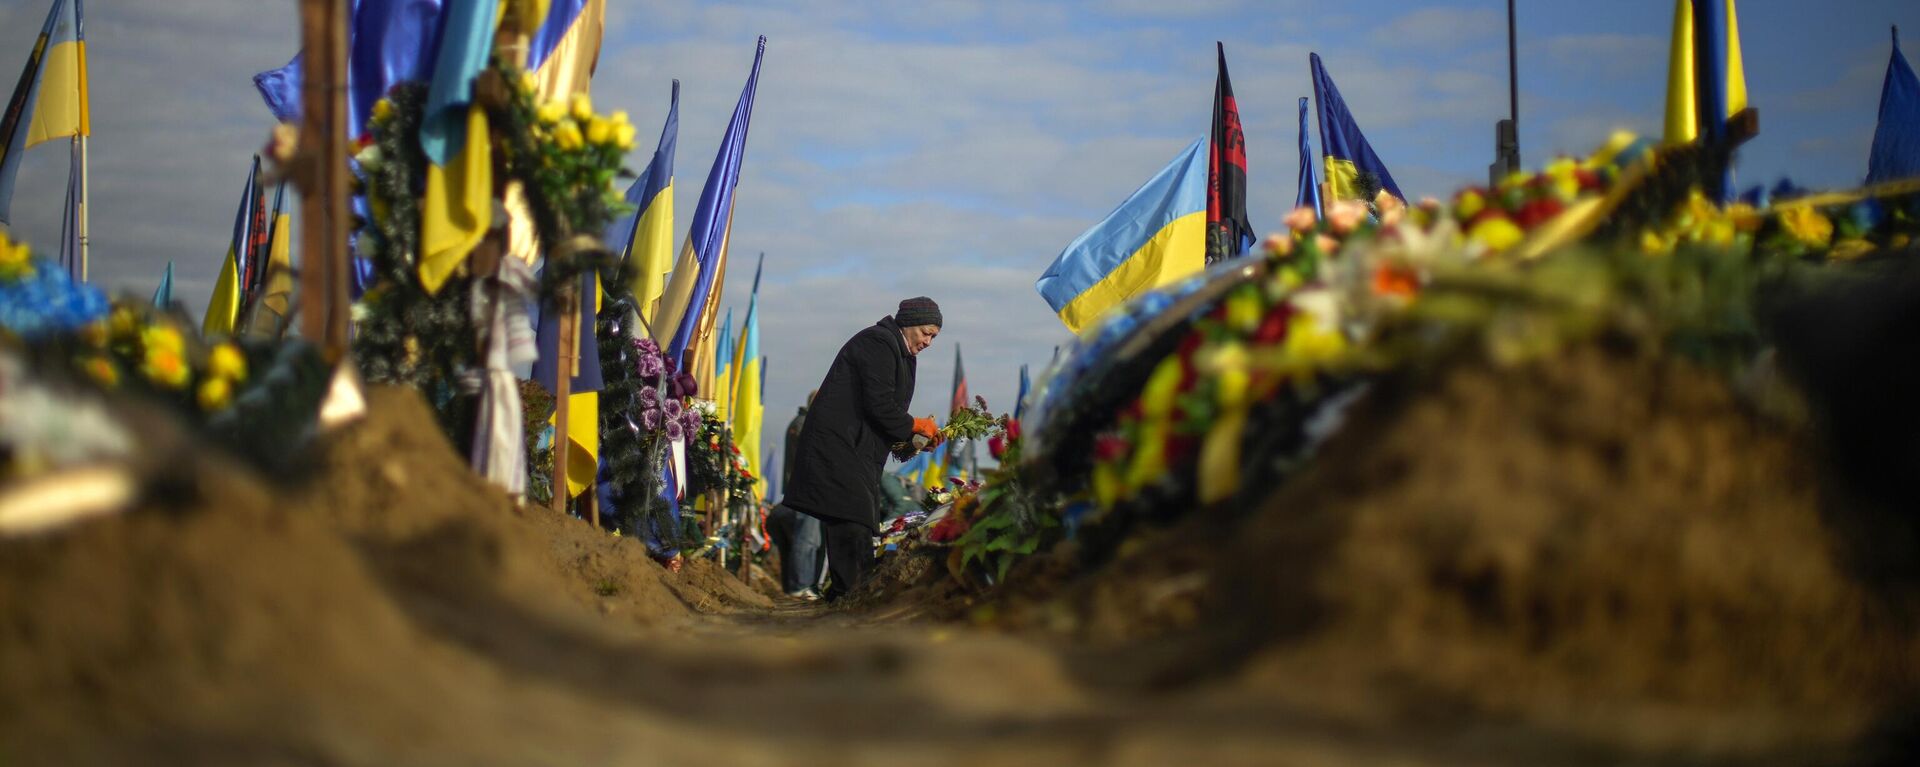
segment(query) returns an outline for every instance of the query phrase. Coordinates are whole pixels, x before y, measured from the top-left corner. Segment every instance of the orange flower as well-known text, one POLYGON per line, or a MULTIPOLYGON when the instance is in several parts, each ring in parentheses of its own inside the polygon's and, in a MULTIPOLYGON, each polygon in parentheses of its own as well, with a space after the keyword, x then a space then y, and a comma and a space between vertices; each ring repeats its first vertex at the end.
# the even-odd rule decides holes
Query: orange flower
POLYGON ((1419 286, 1418 275, 1409 269, 1389 264, 1383 264, 1375 269, 1372 278, 1372 288, 1375 294, 1383 296, 1410 298, 1417 294, 1419 286))

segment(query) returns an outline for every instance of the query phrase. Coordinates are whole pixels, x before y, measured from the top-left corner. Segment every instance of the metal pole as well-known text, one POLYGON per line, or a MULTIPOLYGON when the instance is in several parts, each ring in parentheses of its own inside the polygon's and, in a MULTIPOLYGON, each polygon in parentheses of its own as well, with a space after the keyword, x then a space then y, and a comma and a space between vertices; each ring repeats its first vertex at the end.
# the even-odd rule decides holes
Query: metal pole
POLYGON ((1512 123, 1513 139, 1511 161, 1513 170, 1520 168, 1518 117, 1517 75, 1517 32, 1515 8, 1515 0, 1508 0, 1507 5, 1508 12, 1510 116, 1512 123))
POLYGON ((76 137, 80 158, 80 174, 79 183, 80 199, 77 220, 77 227, 80 257, 80 275, 82 283, 90 280, 89 198, 88 181, 89 169, 88 146, 88 136, 83 133, 76 137))

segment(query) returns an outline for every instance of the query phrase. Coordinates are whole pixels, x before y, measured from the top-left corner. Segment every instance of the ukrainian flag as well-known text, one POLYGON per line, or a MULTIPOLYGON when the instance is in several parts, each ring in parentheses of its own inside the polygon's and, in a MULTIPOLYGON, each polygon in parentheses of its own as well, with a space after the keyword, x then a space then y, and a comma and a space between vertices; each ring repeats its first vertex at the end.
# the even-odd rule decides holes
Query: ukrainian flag
POLYGON ((486 66, 496 28, 499 0, 448 0, 420 133, 420 144, 428 160, 426 189, 421 209, 421 238, 418 270, 422 286, 429 294, 436 294, 480 241, 491 223, 492 173, 488 118, 484 109, 473 101, 473 81, 486 66))
POLYGON ((1071 331, 1080 332, 1103 313, 1138 294, 1199 271, 1204 265, 1208 175, 1207 138, 1196 141, 1100 222, 1069 244, 1036 282, 1036 289, 1071 331))
MULTIPOLYGON (((734 191, 739 179, 766 38, 760 36, 750 75, 737 103, 694 212, 688 237, 651 325, 668 356, 698 374, 713 368, 691 363, 702 355, 689 356, 689 350, 699 344, 703 354, 712 355, 712 334, 715 317, 715 287, 726 265, 727 236, 733 212, 734 191)), ((703 388, 701 395, 715 399, 720 395, 703 388)))
POLYGON ((757 267, 749 305, 731 368, 733 383, 731 412, 735 438, 755 480, 756 489, 760 497, 766 497, 766 478, 760 458, 761 436, 764 409, 762 400, 764 361, 759 354, 759 319, 757 313, 757 294, 764 257, 757 267))
POLYGON ((261 294, 251 313, 249 332, 277 338, 287 325, 293 287, 290 248, 291 227, 290 215, 284 207, 285 182, 277 187, 274 204, 261 294))
POLYGON ((237 212, 229 248, 215 283, 214 290, 203 317, 202 335, 209 337, 231 335, 234 331, 239 312, 242 293, 239 258, 250 238, 249 227, 254 217, 258 163, 256 158, 243 192, 243 196, 237 212))
POLYGON ((1726 119, 1747 108, 1747 94, 1733 0, 1677 0, 1670 51, 1669 85, 1666 102, 1664 139, 1668 143, 1685 143, 1723 127, 1726 119), (1694 5, 1700 5, 1700 18, 1696 19, 1694 5), (1718 106, 1702 108, 1708 101, 1718 106))
MULTIPOLYGON (((578 495, 594 485, 598 467, 598 452, 600 431, 598 393, 603 385, 595 327, 599 293, 596 276, 590 273, 581 275, 578 285, 577 360, 568 360, 571 374, 567 406, 569 416, 568 437, 572 446, 568 452, 567 473, 568 497, 578 495)), ((539 355, 532 369, 532 379, 545 386, 550 393, 557 393, 558 376, 563 362, 560 349, 557 314, 552 306, 543 306, 536 329, 536 345, 539 355)))
POLYGON ((732 424, 731 411, 733 389, 730 371, 734 353, 734 340, 732 334, 732 312, 729 307, 724 322, 720 330, 716 346, 719 351, 714 360, 714 381, 717 382, 710 396, 716 405, 716 415, 724 423, 732 424))
POLYGON ((1866 183, 1871 184, 1920 176, 1920 81, 1900 50, 1897 27, 1893 31, 1893 47, 1883 85, 1876 129, 1871 147, 1866 183))
POLYGON ((1313 157, 1309 141, 1308 126, 1308 98, 1300 97, 1298 104, 1298 131, 1297 136, 1299 156, 1299 164, 1295 208, 1311 206, 1317 216, 1324 216, 1318 185, 1313 168, 1313 157))
POLYGON ((650 163, 626 192, 626 201, 637 210, 612 226, 606 238, 610 250, 621 253, 627 276, 627 287, 641 316, 651 320, 655 315, 655 307, 666 287, 667 277, 673 266, 673 167, 677 141, 677 120, 679 81, 674 79, 669 112, 656 150, 650 163))
POLYGON ((1363 195, 1360 180, 1363 174, 1370 174, 1377 179, 1378 187, 1402 200, 1406 198, 1359 128, 1317 53, 1310 53, 1310 63, 1317 105, 1321 147, 1325 157, 1325 178, 1334 199, 1357 199, 1363 195))
POLYGON ((0 120, 0 226, 10 222, 10 202, 23 150, 55 138, 90 135, 85 46, 80 0, 55 0, 30 52, 27 64, 0 120))

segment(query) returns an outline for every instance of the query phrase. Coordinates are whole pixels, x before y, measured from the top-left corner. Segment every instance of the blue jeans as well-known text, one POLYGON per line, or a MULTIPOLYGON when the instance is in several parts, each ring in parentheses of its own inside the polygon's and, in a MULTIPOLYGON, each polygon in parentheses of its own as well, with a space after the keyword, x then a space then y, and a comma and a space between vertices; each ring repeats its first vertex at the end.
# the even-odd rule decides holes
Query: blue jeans
POLYGON ((767 521, 768 531, 781 553, 781 573, 782 589, 790 594, 807 589, 818 589, 825 573, 826 550, 822 543, 822 528, 819 520, 810 515, 797 512, 781 503, 771 511, 767 521))

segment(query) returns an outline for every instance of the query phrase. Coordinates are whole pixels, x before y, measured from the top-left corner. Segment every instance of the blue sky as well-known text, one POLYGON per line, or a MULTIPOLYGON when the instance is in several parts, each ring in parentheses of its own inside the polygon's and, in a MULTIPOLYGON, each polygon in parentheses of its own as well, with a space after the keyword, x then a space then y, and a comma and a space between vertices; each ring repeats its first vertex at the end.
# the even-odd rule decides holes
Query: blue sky
MULTIPOLYGON (((1294 199, 1296 97, 1310 95, 1307 52, 1319 51, 1368 138, 1409 195, 1439 195, 1485 178, 1495 121, 1507 112, 1504 2, 1325 3, 1300 0, 1138 0, 1000 3, 965 0, 810 2, 609 0, 608 34, 593 92, 600 107, 627 109, 644 137, 629 166, 642 167, 664 115, 670 79, 684 83, 676 187, 683 229, 751 60, 756 34, 770 37, 737 205, 727 300, 743 308, 754 254, 767 252, 762 350, 769 358, 768 423, 782 426, 847 337, 909 295, 930 294, 946 307, 947 330, 923 360, 916 413, 944 410, 954 343, 963 344, 973 390, 1009 410, 1018 364, 1042 365, 1067 334, 1034 292, 1032 282, 1064 245, 1208 129, 1214 79, 1213 41, 1224 41, 1247 132, 1252 222, 1272 229, 1294 199)), ((221 261, 249 155, 264 142, 271 118, 251 89, 250 74, 285 62, 297 38, 292 0, 102 0, 87 4, 93 103, 95 275, 109 288, 148 292, 169 259, 177 263, 177 296, 200 306, 221 261)), ((1862 177, 1892 23, 1920 33, 1920 2, 1744 0, 1738 8, 1749 84, 1763 131, 1741 156, 1741 180, 1769 182, 1786 175, 1807 186, 1847 186, 1862 177)), ((1531 167, 1558 153, 1584 153, 1617 127, 1655 133, 1661 117, 1672 0, 1519 3, 1522 154, 1531 167)), ((66 161, 57 148, 30 151, 15 203, 21 232, 35 243, 55 240, 66 161)), ((49 0, 0 0, 0 72, 17 72, 49 0)))

